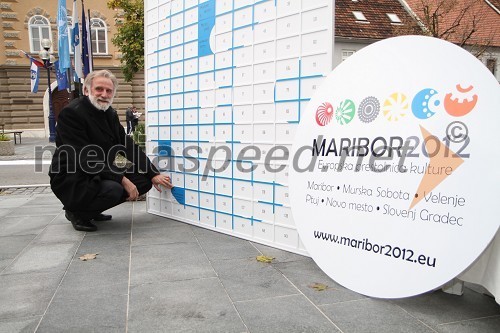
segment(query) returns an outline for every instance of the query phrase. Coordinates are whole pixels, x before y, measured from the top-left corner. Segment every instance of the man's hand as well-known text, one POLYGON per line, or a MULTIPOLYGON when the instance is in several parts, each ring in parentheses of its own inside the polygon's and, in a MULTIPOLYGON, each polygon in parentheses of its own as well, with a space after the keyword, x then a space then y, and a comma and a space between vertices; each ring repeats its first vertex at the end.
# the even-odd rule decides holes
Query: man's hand
POLYGON ((166 188, 170 189, 173 187, 170 177, 166 175, 163 175, 159 174, 152 178, 152 182, 154 187, 160 192, 162 192, 160 186, 161 185, 165 186, 166 188))
POLYGON ((121 183, 124 188, 128 194, 127 201, 135 201, 139 197, 139 193, 135 184, 130 181, 129 179, 124 176, 122 179, 121 183))

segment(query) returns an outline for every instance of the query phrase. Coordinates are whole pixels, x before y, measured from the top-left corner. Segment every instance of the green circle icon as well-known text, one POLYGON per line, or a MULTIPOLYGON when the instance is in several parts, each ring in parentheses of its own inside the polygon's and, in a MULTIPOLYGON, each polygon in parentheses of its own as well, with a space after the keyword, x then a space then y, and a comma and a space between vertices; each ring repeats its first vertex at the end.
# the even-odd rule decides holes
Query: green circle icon
POLYGON ((335 114, 335 118, 337 122, 341 125, 345 125, 352 121, 354 117, 355 111, 355 106, 353 101, 348 99, 347 99, 343 101, 342 101, 337 109, 336 108, 335 114))

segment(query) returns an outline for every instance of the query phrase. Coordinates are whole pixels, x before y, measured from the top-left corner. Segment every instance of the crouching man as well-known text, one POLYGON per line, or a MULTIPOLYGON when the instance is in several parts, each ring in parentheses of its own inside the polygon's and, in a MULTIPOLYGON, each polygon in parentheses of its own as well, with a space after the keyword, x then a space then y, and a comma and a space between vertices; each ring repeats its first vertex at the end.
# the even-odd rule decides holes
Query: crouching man
POLYGON ((84 96, 74 100, 61 111, 58 117, 56 132, 56 148, 49 171, 50 182, 53 193, 57 196, 64 206, 66 218, 71 222, 75 230, 84 231, 96 231, 97 227, 91 221, 111 220, 111 215, 101 214, 106 210, 127 201, 132 201, 150 190, 152 186, 161 191, 160 186, 172 187, 170 177, 161 174, 144 153, 126 133, 119 121, 117 113, 111 106, 118 86, 116 77, 108 70, 100 70, 89 73, 84 82, 84 96), (116 166, 114 162, 118 151, 134 164, 127 169, 116 166))

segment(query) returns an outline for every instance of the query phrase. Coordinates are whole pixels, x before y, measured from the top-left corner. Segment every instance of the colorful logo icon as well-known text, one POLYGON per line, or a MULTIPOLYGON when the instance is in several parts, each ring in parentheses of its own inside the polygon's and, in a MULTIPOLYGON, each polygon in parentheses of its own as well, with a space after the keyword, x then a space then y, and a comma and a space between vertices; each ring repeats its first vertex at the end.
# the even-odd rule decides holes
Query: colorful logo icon
POLYGON ((380 103, 377 98, 373 97, 374 96, 369 96, 362 100, 362 101, 359 106, 358 111, 358 116, 361 121, 365 123, 369 123, 375 120, 377 117, 380 111, 380 103))
POLYGON ((382 108, 382 112, 385 117, 390 121, 397 121, 406 116, 409 107, 408 98, 402 93, 397 92, 390 95, 390 97, 386 99, 382 108))
MULTIPOLYGON (((474 109, 478 101, 478 95, 472 92, 474 88, 472 85, 466 88, 462 88, 461 84, 456 84, 456 91, 447 94, 444 98, 434 88, 425 88, 417 92, 411 102, 411 111, 416 118, 423 120, 429 119, 444 108, 448 114, 454 117, 460 117, 466 115, 474 109)), ((379 99, 373 96, 366 97, 360 103, 357 111, 359 120, 364 123, 371 123, 376 119, 381 111, 384 116, 388 121, 396 122, 407 116, 410 105, 410 100, 403 92, 394 92, 384 100, 382 108, 379 99)), ((345 98, 335 110, 329 102, 322 103, 317 109, 315 117, 318 125, 325 126, 330 123, 331 119, 335 116, 336 122, 341 125, 348 125, 355 117, 356 109, 354 101, 345 98)))
POLYGON ((418 92, 415 96, 412 102, 412 111, 415 117, 422 119, 427 119, 433 116, 436 112, 432 108, 432 104, 436 107, 440 105, 440 101, 436 100, 432 103, 431 102, 431 98, 438 93, 435 89, 427 88, 418 92))
POLYGON ((328 102, 324 102, 317 108, 316 115, 316 121, 318 125, 323 126, 327 125, 331 120, 333 118, 334 112, 333 105, 328 102))
POLYGON ((335 114, 336 121, 341 125, 345 125, 352 121, 354 117, 355 111, 355 106, 353 101, 348 99, 347 99, 340 103, 340 104, 338 108, 336 109, 335 114))
POLYGON ((470 92, 474 89, 472 85, 466 88, 462 88, 460 84, 456 84, 456 89, 459 94, 455 93, 458 97, 452 98, 452 93, 446 94, 444 101, 444 106, 447 113, 453 116, 458 117, 464 116, 473 110, 478 100, 478 96, 475 94, 471 96, 470 92), (462 100, 460 103, 459 98, 460 96, 462 100))

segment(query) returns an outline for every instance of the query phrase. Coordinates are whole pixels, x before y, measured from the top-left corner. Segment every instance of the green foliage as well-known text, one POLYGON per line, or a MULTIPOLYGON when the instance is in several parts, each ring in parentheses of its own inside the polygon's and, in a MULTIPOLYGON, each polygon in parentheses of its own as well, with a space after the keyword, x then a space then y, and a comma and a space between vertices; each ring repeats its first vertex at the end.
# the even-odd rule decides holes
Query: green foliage
POLYGON ((119 9, 123 10, 123 19, 117 19, 118 32, 112 39, 113 44, 119 49, 122 54, 122 71, 127 82, 129 82, 133 79, 133 75, 144 68, 144 2, 141 0, 108 0, 107 5, 109 9, 119 9))
POLYGON ((0 132, 0 141, 10 141, 12 140, 7 134, 3 133, 0 132))
POLYGON ((133 137, 132 137, 135 143, 141 147, 145 147, 146 138, 145 131, 145 124, 143 123, 138 123, 135 128, 135 130, 133 133, 133 137))

